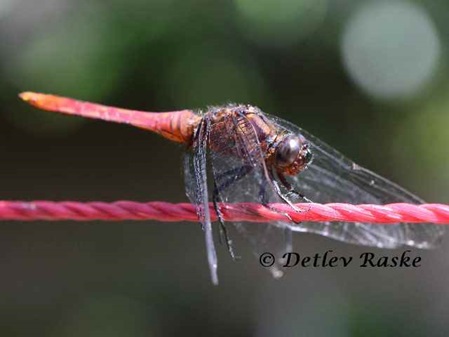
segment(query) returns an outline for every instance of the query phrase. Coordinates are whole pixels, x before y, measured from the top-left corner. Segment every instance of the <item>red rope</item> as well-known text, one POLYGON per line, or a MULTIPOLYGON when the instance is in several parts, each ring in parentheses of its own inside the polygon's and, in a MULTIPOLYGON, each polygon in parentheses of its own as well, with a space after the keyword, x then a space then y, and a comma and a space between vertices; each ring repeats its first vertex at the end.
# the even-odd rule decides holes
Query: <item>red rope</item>
MULTIPOLYGON (((230 221, 268 222, 279 220, 286 221, 287 215, 297 222, 304 221, 320 222, 329 221, 362 222, 367 223, 388 224, 404 222, 409 223, 420 223, 449 224, 449 205, 439 204, 424 204, 418 205, 401 203, 382 205, 354 205, 341 203, 323 204, 296 204, 300 211, 296 211, 284 204, 273 204, 268 208, 258 204, 250 203, 240 203, 238 204, 222 204, 221 207, 225 220, 230 221)), ((43 201, 0 201, 0 220, 18 220, 22 221, 45 220, 72 220, 79 221, 102 220, 110 221, 131 220, 154 220, 168 222, 188 221, 193 222, 198 221, 195 211, 195 207, 191 204, 185 203, 174 204, 165 202, 150 202, 144 203, 129 201, 118 201, 110 203, 102 202, 79 202, 67 201, 63 202, 43 201)), ((211 205, 212 220, 217 220, 211 205)))

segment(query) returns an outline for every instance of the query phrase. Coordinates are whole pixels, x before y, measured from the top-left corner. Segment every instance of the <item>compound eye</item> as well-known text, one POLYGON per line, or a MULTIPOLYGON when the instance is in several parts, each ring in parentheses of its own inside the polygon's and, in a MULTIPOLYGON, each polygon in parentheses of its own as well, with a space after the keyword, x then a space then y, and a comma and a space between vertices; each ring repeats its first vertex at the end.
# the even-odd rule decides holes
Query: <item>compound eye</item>
POLYGON ((305 164, 307 164, 311 163, 311 162, 313 158, 313 156, 309 148, 307 148, 305 153, 304 156, 305 164))
POLYGON ((285 167, 289 166, 293 164, 297 158, 301 149, 301 143, 298 137, 293 135, 289 135, 282 140, 278 145, 276 151, 276 165, 279 167, 285 167))

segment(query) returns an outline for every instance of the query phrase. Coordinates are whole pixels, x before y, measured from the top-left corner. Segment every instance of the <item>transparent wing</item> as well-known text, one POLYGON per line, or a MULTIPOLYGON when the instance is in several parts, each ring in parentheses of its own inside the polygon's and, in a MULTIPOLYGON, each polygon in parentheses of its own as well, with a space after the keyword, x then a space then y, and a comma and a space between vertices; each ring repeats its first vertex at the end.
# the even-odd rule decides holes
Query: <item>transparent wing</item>
POLYGON ((218 284, 217 269, 217 259, 215 247, 213 239, 212 227, 210 217, 209 202, 207 182, 207 175, 206 156, 208 129, 210 125, 208 119, 203 119, 198 128, 193 141, 192 151, 185 154, 184 163, 186 190, 187 195, 196 208, 199 220, 201 222, 205 237, 208 261, 213 284, 218 284))
MULTIPOLYGON (((212 125, 209 137, 211 151, 210 160, 215 186, 216 201, 228 203, 247 202, 265 203, 282 202, 275 191, 270 175, 266 167, 264 158, 258 138, 253 126, 244 114, 230 115, 221 121, 212 125)), ((264 252, 269 252, 275 255, 276 261, 280 261, 283 254, 287 251, 291 251, 291 232, 288 226, 284 223, 275 224, 271 223, 232 223, 238 232, 250 242, 255 253, 259 255, 264 252)), ((282 275, 281 268, 275 264, 271 269, 273 275, 278 277, 282 275)))
MULTIPOLYGON (((370 171, 359 166, 328 145, 299 127, 276 117, 267 115, 270 120, 279 126, 295 134, 302 134, 310 143, 313 160, 307 169, 291 179, 295 188, 314 202, 322 203, 339 202, 358 204, 369 203, 376 204, 395 203, 393 202, 423 203, 421 199, 392 182, 370 171)), ((438 244, 445 231, 443 227, 430 224, 415 224, 379 225, 363 223, 334 222, 330 223, 313 223, 306 222, 290 227, 294 231, 315 233, 349 243, 386 248, 394 248, 402 245, 406 245, 421 248, 430 248, 438 244)))

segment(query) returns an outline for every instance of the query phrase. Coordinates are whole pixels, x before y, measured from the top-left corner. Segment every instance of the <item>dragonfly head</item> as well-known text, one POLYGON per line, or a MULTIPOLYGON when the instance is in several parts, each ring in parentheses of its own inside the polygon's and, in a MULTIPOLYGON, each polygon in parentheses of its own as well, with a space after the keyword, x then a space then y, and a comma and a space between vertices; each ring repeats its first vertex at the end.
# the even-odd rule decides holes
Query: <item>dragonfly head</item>
POLYGON ((274 164, 278 172, 289 175, 295 175, 304 170, 311 161, 312 159, 312 155, 307 140, 301 135, 288 134, 277 144, 274 159, 274 164))

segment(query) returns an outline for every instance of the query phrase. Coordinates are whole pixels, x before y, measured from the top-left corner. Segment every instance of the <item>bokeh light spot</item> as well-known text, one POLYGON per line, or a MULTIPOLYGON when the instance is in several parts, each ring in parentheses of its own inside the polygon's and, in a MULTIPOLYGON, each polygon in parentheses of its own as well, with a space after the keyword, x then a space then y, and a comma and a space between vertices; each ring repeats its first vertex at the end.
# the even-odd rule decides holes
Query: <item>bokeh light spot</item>
POLYGON ((401 1, 389 2, 372 2, 361 7, 349 21, 344 31, 341 46, 343 61, 347 71, 354 82, 369 95, 382 99, 408 98, 422 90, 432 77, 437 66, 441 50, 438 35, 431 20, 423 8, 411 3, 401 1))
POLYGON ((0 19, 2 19, 2 17, 6 17, 14 7, 14 0, 0 0, 0 19))

